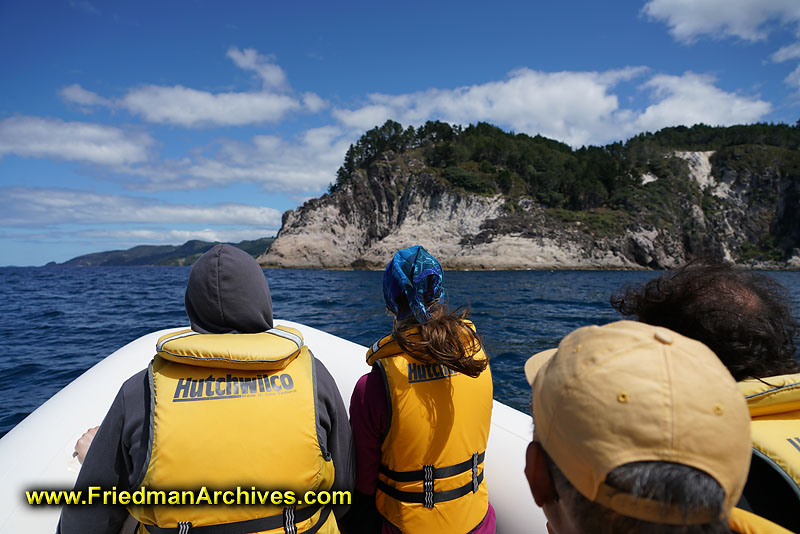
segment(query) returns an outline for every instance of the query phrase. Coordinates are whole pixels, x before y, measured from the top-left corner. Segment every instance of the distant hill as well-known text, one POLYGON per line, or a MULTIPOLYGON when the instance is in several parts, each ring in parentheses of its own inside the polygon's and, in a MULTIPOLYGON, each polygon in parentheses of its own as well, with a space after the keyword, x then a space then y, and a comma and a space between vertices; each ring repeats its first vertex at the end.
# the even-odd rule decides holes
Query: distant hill
MULTIPOLYGON (((141 245, 125 250, 116 250, 89 254, 75 257, 59 265, 67 266, 142 266, 146 265, 175 266, 191 265, 205 252, 212 248, 216 243, 195 240, 191 240, 179 246, 167 245, 154 246, 150 245, 141 245)), ((261 238, 256 240, 247 240, 232 244, 255 257, 264 254, 275 238, 261 238)))

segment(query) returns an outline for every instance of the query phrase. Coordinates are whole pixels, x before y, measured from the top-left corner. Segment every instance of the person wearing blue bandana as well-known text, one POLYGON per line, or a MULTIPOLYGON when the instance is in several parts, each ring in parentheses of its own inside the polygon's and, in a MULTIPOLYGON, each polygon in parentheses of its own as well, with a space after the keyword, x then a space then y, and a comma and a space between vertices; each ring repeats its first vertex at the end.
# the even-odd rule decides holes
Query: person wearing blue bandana
POLYGON ((400 320, 404 319, 413 314, 418 323, 424 323, 430 319, 430 314, 425 303, 440 302, 444 299, 443 274, 441 264, 421 246, 414 246, 409 248, 398 251, 387 266, 383 280, 383 290, 387 308, 400 320), (409 309, 400 310, 400 306, 403 302, 407 303, 409 309))
POLYGON ((492 409, 492 379, 481 339, 463 307, 451 312, 447 307, 443 271, 439 262, 420 245, 397 251, 384 271, 383 290, 387 310, 394 316, 392 333, 374 343, 365 356, 372 370, 358 381, 351 399, 350 418, 356 451, 356 492, 352 516, 360 517, 358 531, 385 534, 402 532, 407 534, 434 532, 491 534, 496 531, 495 513, 489 502, 483 470, 492 409))

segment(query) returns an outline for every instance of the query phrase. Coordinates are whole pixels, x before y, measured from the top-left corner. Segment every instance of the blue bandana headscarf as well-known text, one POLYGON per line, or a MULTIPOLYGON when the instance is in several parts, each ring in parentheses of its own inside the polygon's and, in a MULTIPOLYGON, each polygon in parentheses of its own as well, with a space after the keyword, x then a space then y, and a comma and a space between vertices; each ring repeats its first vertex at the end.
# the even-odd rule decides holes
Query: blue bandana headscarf
POLYGON ((419 323, 423 323, 431 318, 425 304, 435 301, 442 301, 444 296, 443 277, 443 271, 438 261, 421 246, 413 246, 397 252, 387 266, 384 274, 383 283, 384 298, 388 308, 400 319, 407 317, 409 313, 399 314, 397 299, 402 295, 406 296, 411 312, 419 323))

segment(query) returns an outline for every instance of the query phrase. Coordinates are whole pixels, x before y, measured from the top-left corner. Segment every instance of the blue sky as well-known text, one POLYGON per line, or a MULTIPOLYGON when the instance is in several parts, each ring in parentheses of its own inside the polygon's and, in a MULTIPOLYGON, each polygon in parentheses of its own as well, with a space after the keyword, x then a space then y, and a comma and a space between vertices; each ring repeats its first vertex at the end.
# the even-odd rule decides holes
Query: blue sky
POLYGON ((92 252, 149 244, 179 244, 191 239, 234 241, 275 235, 283 212, 327 190, 348 146, 367 130, 392 118, 406 126, 436 119, 465 125, 483 120, 513 131, 552 137, 575 146, 604 144, 668 126, 699 123, 722 125, 767 121, 794 124, 800 117, 800 2, 796 0, 698 0, 503 2, 336 2, 198 1, 2 0, 0 12, 0 265, 40 265, 92 252))

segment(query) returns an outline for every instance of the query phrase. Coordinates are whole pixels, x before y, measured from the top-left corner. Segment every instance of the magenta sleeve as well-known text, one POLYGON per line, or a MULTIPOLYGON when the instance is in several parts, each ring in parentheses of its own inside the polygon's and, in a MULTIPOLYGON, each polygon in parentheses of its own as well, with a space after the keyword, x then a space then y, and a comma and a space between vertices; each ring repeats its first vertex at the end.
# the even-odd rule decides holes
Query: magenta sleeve
POLYGON ((355 448, 356 468, 356 490, 369 495, 376 492, 383 436, 387 428, 388 414, 388 407, 386 397, 386 387, 383 376, 377 369, 373 370, 359 379, 352 394, 350 406, 350 422, 353 434, 355 448))

